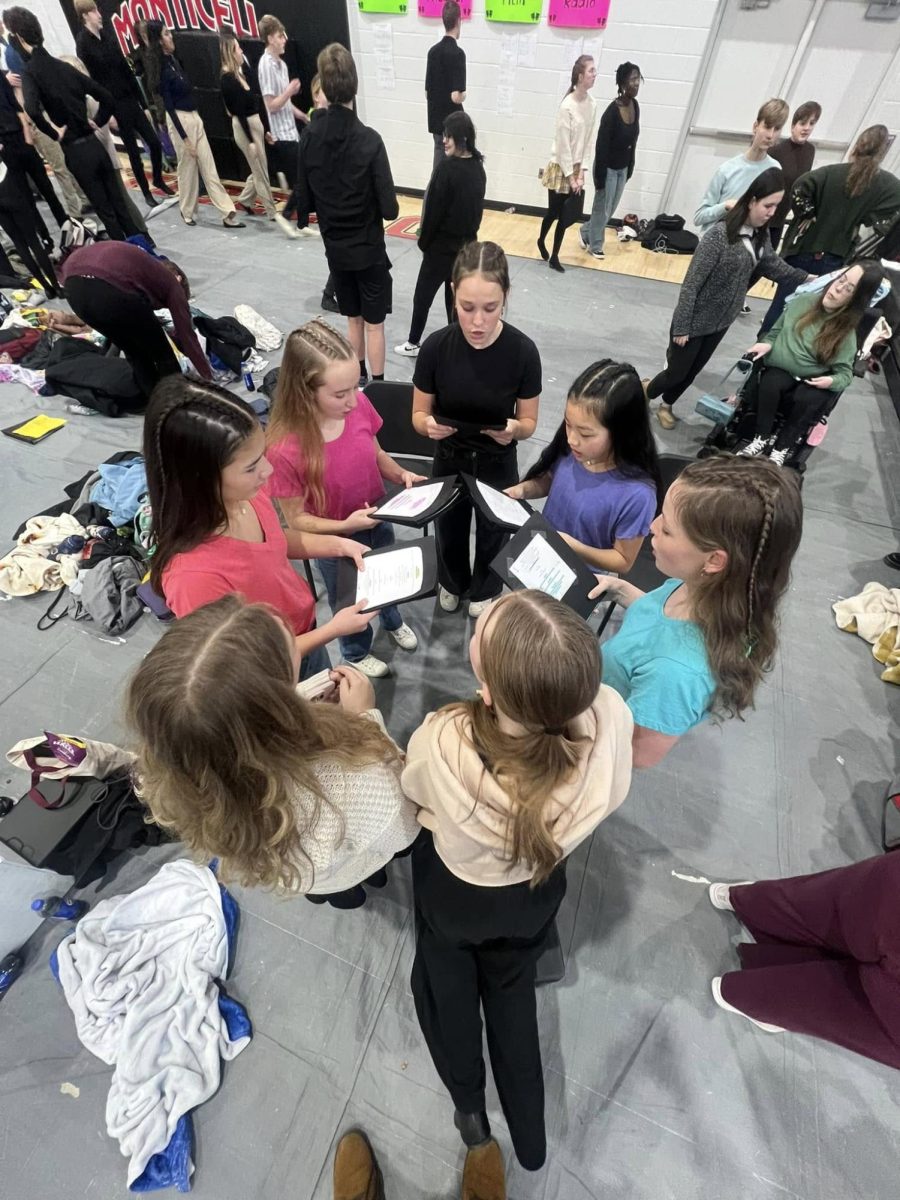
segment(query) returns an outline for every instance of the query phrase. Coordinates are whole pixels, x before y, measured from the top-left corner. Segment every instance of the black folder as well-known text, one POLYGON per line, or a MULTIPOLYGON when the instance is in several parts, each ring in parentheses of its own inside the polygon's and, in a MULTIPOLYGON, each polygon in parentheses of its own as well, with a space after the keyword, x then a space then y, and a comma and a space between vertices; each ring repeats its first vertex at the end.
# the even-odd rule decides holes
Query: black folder
POLYGON ((534 513, 527 522, 506 544, 491 564, 493 571, 513 590, 519 590, 529 586, 537 588, 565 603, 586 620, 600 601, 588 599, 588 593, 598 584, 595 575, 576 552, 572 550, 548 521, 540 514, 534 513), (550 565, 542 580, 528 583, 514 573, 515 564, 529 549, 536 538, 541 538, 550 550, 556 566, 550 565), (568 571, 575 576, 568 581, 568 571))
POLYGON ((468 489, 472 500, 486 518, 494 524, 506 529, 515 530, 521 528, 527 519, 534 511, 526 501, 512 500, 497 489, 465 473, 461 473, 461 478, 468 489), (498 493, 510 504, 517 506, 523 512, 522 520, 517 522, 503 519, 492 508, 485 498, 485 491, 489 495, 493 493, 498 493))
MULTIPOLYGON (((436 545, 434 538, 425 538, 412 541, 397 542, 392 545, 365 552, 364 557, 368 568, 371 561, 390 554, 405 554, 417 548, 421 555, 421 571, 415 579, 397 594, 384 599, 380 603, 371 605, 366 612, 434 595, 437 589, 437 568, 436 545)), ((342 557, 337 563, 337 610, 356 605, 358 593, 362 599, 370 599, 365 590, 364 571, 362 593, 357 592, 360 573, 352 559, 342 557)))
POLYGON ((407 489, 401 485, 391 488, 371 516, 382 521, 413 528, 422 528, 455 504, 461 494, 457 475, 428 479, 407 489), (381 511, 394 497, 408 493, 414 493, 419 489, 430 486, 440 483, 441 489, 433 501, 427 508, 413 515, 394 515, 390 513, 381 516, 381 511))

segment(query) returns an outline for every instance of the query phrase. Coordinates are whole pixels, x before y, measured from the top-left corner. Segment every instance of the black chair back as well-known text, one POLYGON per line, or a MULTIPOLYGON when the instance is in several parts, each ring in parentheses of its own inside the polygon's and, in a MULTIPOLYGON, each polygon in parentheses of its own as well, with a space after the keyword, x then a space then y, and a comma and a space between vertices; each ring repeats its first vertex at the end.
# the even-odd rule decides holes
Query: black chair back
POLYGON ((417 466, 421 469, 423 462, 432 463, 434 452, 434 444, 431 439, 417 433, 412 424, 412 409, 413 387, 411 383, 387 381, 371 381, 362 389, 384 424, 378 435, 379 444, 389 454, 407 459, 414 460, 413 469, 417 466))

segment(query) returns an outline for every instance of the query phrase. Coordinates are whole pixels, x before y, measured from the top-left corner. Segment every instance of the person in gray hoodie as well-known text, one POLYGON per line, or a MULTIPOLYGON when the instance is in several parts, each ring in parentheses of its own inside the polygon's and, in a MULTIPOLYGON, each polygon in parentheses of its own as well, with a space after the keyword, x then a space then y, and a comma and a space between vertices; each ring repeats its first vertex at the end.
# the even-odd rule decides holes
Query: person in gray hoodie
POLYGON ((471 663, 481 687, 475 699, 452 704, 428 716, 410 740, 400 786, 418 807, 423 832, 414 845, 412 860, 417 941, 411 983, 420 1024, 436 1067, 455 1104, 455 1123, 467 1147, 482 1145, 491 1137, 486 1114, 481 1014, 483 1010, 494 1077, 516 1155, 523 1168, 537 1171, 545 1162, 544 1088, 535 1003, 535 967, 566 891, 565 859, 625 798, 631 782, 633 721, 623 699, 601 683, 601 659, 595 635, 573 611, 540 591, 524 590, 503 596, 480 615, 471 644, 471 663))

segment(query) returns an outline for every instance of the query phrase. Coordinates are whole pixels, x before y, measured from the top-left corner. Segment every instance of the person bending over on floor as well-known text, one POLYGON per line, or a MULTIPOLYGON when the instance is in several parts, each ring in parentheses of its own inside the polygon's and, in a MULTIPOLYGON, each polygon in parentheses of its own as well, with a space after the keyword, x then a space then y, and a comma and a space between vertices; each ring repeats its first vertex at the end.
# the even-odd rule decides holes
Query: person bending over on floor
POLYGON ((104 148, 94 135, 94 126, 103 127, 111 118, 113 101, 107 89, 70 65, 50 56, 44 47, 42 27, 36 17, 25 8, 15 7, 4 11, 3 20, 27 61, 22 81, 25 110, 36 127, 50 140, 60 141, 67 166, 90 201, 111 239, 122 240, 139 232, 122 196, 119 177, 104 148), (99 108, 92 125, 87 116, 87 96, 97 99, 99 108))
MULTIPOLYGON (((358 390, 358 362, 353 348, 343 336, 319 318, 290 333, 278 374, 278 384, 267 430, 268 457, 274 471, 266 489, 271 497, 277 498, 289 526, 302 532, 347 535, 369 550, 394 544, 392 525, 371 518, 372 507, 384 496, 385 481, 407 487, 425 478, 402 469, 378 444, 377 434, 383 423, 364 393, 358 390)), ((339 639, 343 660, 370 677, 381 677, 391 673, 387 664, 370 653, 374 632, 369 624, 362 631, 339 639)), ((414 651, 419 642, 395 605, 379 610, 380 624, 403 650, 414 651)), ((337 566, 333 557, 318 561, 333 613, 337 603, 337 566)))
POLYGON ((596 115, 596 105, 589 92, 596 80, 596 67, 593 57, 581 54, 573 66, 570 87, 558 110, 554 138, 549 161, 542 174, 542 184, 548 191, 548 206, 541 225, 537 245, 541 256, 552 270, 562 273, 566 270, 559 261, 559 254, 566 230, 582 217, 584 179, 596 115), (547 250, 546 239, 555 221, 556 227, 551 252, 547 250))
POLYGON ((143 97, 131 66, 123 54, 112 28, 104 25, 103 17, 94 0, 75 0, 75 15, 83 23, 75 41, 78 56, 84 64, 89 75, 109 90, 113 100, 113 114, 119 134, 126 150, 133 175, 147 205, 153 208, 157 203, 150 189, 144 170, 138 138, 143 139, 151 158, 153 184, 166 195, 173 194, 162 179, 162 149, 159 139, 144 110, 143 97))
POLYGON ((162 26, 159 43, 151 41, 147 48, 148 57, 159 60, 152 74, 159 79, 159 91, 165 106, 169 133, 176 152, 180 213, 186 225, 195 226, 199 199, 199 185, 201 177, 210 201, 222 215, 225 228, 243 228, 231 199, 220 180, 202 119, 199 114, 197 97, 176 56, 173 34, 167 26, 162 26))
POLYGON ((878 262, 854 263, 822 290, 794 297, 784 309, 764 342, 758 342, 747 352, 766 362, 758 382, 756 420, 751 441, 738 454, 751 457, 766 454, 780 466, 796 443, 815 423, 829 399, 838 396, 851 383, 857 351, 857 328, 881 283, 882 269, 878 262), (777 434, 772 434, 777 416, 784 417, 777 434))
POLYGON ((178 359, 154 310, 169 309, 178 345, 200 375, 209 380, 213 374, 194 331, 189 305, 190 289, 187 278, 175 263, 157 258, 134 244, 106 241, 90 243, 72 252, 60 267, 60 277, 65 285, 67 299, 73 311, 90 326, 108 338, 123 354, 133 369, 136 383, 147 399, 163 377, 182 373, 178 359))
MULTIPOLYGON (((850 152, 849 161, 820 167, 799 178, 792 191, 793 218, 784 239, 783 254, 788 263, 818 276, 828 274, 845 264, 861 224, 883 230, 895 222, 900 211, 900 182, 895 175, 879 167, 891 143, 891 135, 885 125, 873 125, 862 132, 850 152)), ((780 284, 760 329, 760 339, 773 326, 793 288, 788 282, 780 284)))
POLYGON ((647 405, 639 377, 633 366, 604 359, 591 365, 577 377, 569 391, 564 421, 523 482, 506 489, 506 494, 516 499, 534 499, 549 496, 542 514, 592 568, 623 574, 631 569, 660 504, 662 485, 657 452, 650 426, 647 405))
POLYGON ((647 767, 659 764, 679 738, 710 715, 722 718, 740 715, 753 704, 756 688, 773 664, 777 646, 777 608, 789 582, 790 567, 802 533, 802 508, 797 478, 764 459, 709 458, 689 465, 667 492, 662 511, 651 527, 653 553, 658 569, 671 578, 659 588, 647 594, 621 578, 601 577, 591 595, 613 599, 627 609, 620 630, 603 645, 604 680, 627 701, 634 718, 634 766, 647 767))
POLYGON ((221 92, 224 105, 231 118, 232 130, 235 142, 245 158, 250 169, 244 188, 235 202, 249 214, 253 215, 255 202, 259 199, 269 219, 275 220, 277 209, 269 180, 266 147, 273 140, 269 128, 267 111, 259 93, 253 89, 244 71, 245 56, 241 45, 232 29, 222 29, 219 35, 221 92))
POLYGON ((265 456, 265 435, 251 407, 224 388, 189 377, 173 376, 162 381, 154 391, 144 422, 144 454, 152 513, 151 539, 155 546, 151 569, 151 585, 179 618, 224 595, 238 592, 250 601, 271 605, 293 632, 302 657, 301 679, 331 666, 324 645, 335 637, 361 632, 373 617, 362 613, 365 601, 342 611, 322 628, 315 628, 315 601, 308 585, 294 570, 289 560, 349 556, 364 571, 361 547, 351 539, 284 530, 264 488, 273 471, 265 456))
POLYGON ((332 672, 338 703, 307 701, 296 688, 300 654, 292 625, 267 604, 250 604, 231 594, 201 607, 173 625, 143 660, 128 688, 128 719, 139 740, 137 773, 140 795, 158 824, 173 831, 200 859, 219 858, 221 877, 248 886, 262 886, 346 909, 365 904, 364 882, 383 887, 387 862, 412 844, 418 832, 415 809, 400 788, 401 753, 387 734, 368 679, 346 666, 332 672))
POLYGON ((475 699, 451 704, 428 716, 410 740, 402 780, 403 792, 420 807, 419 820, 427 832, 414 844, 412 864, 417 939, 411 984, 420 1024, 437 1070, 454 1101, 456 1125, 468 1147, 482 1143, 491 1136, 486 1114, 481 1008, 497 1090, 517 1158, 525 1170, 538 1170, 545 1162, 544 1090, 535 1001, 535 965, 566 891, 565 859, 626 797, 631 781, 632 719, 622 699, 602 682, 597 640, 585 622, 564 605, 541 592, 524 589, 504 596, 479 617, 469 652, 480 689, 475 699))
POLYGON ((691 260, 671 322, 666 367, 647 384, 647 396, 651 399, 662 396, 656 417, 665 430, 675 427, 673 406, 706 365, 740 311, 751 277, 757 274, 798 285, 810 278, 805 272, 787 265, 772 249, 766 225, 782 199, 784 188, 781 170, 771 169, 759 174, 723 219, 717 221, 701 240, 691 260))
POLYGON ((423 255, 414 292, 412 318, 407 341, 395 347, 395 352, 406 357, 416 357, 432 303, 439 288, 443 285, 447 321, 452 320, 453 302, 451 280, 453 266, 457 253, 468 243, 476 240, 483 214, 486 180, 482 155, 475 145, 475 127, 467 113, 451 113, 444 122, 444 159, 435 170, 429 184, 419 229, 418 245, 423 255))
MULTIPOLYGON (((418 433, 436 441, 432 474, 436 477, 465 472, 500 490, 518 482, 517 443, 535 433, 542 383, 540 356, 534 341, 502 319, 510 289, 508 263, 502 247, 492 242, 471 242, 460 251, 454 263, 452 285, 457 320, 429 336, 423 344, 415 365, 412 424, 418 433), (443 425, 442 417, 457 423, 443 425)), ((469 615, 476 618, 502 590, 502 583, 489 566, 510 535, 475 507, 475 540, 474 565, 470 560, 470 531, 474 504, 465 496, 435 522, 440 607, 449 613, 458 609, 462 595, 469 593, 469 615)))
POLYGON ((385 355, 384 321, 391 308, 392 282, 385 244, 383 221, 397 218, 399 208, 385 145, 377 132, 363 125, 353 110, 359 81, 352 54, 336 42, 322 49, 317 60, 318 75, 329 104, 321 117, 311 122, 299 146, 296 200, 298 226, 307 225, 311 211, 316 213, 341 314, 348 318, 348 337, 358 356, 361 387, 366 380, 366 358, 374 380, 383 378, 385 355))
POLYGON ((741 884, 712 883, 708 893, 715 908, 732 911, 754 940, 737 946, 742 969, 712 979, 714 1001, 723 1009, 744 1016, 767 1033, 793 1032, 821 1038, 893 1068, 900 1068, 900 923, 897 919, 897 900, 900 895, 900 853, 891 852, 848 866, 793 878, 741 884))
POLYGON ((604 242, 606 226, 619 204, 626 183, 634 172, 636 147, 640 130, 640 110, 637 97, 643 78, 639 66, 627 61, 617 68, 615 78, 618 96, 606 109, 601 117, 596 140, 593 164, 593 181, 595 190, 590 217, 580 228, 580 239, 583 247, 595 258, 604 259, 604 242))

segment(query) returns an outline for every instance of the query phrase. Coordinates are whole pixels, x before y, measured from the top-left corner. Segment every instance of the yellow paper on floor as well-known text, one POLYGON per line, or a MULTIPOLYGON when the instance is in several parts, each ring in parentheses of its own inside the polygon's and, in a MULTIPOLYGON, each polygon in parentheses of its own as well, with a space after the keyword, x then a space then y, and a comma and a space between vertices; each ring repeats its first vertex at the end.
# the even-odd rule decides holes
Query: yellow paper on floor
POLYGON ((14 427, 8 431, 12 436, 29 439, 38 439, 48 435, 66 424, 65 419, 40 414, 30 419, 21 425, 14 427))

